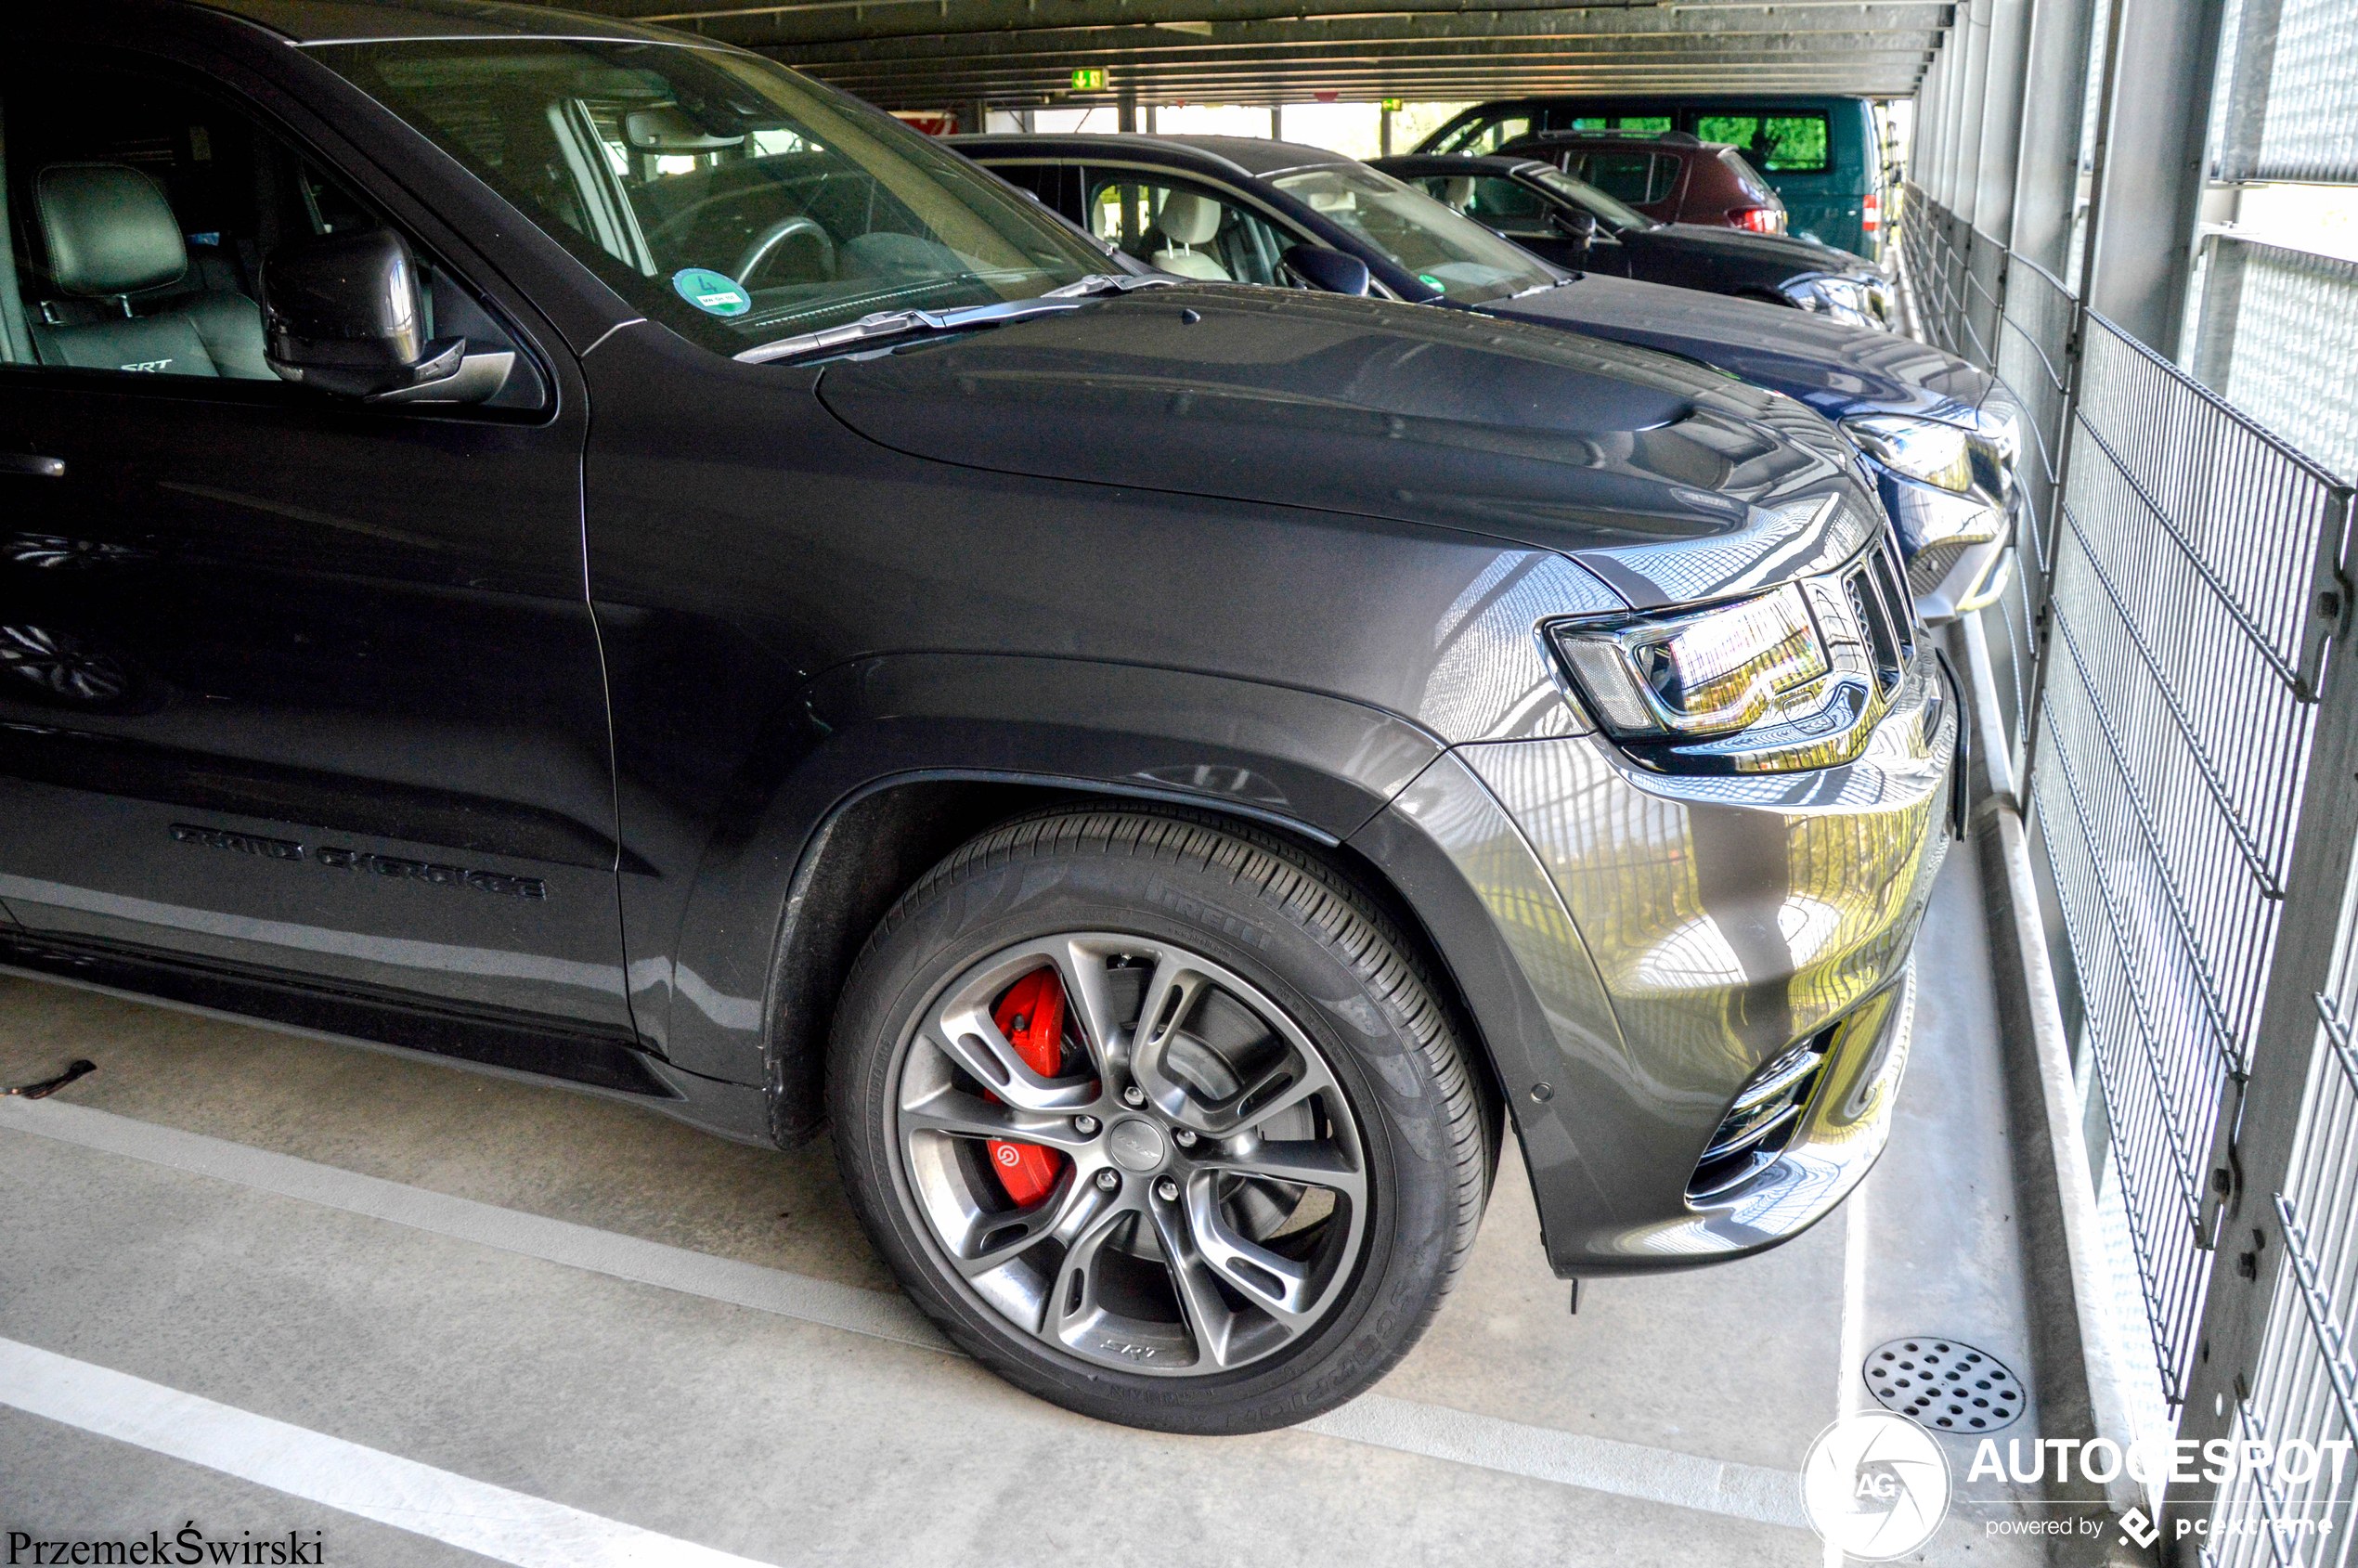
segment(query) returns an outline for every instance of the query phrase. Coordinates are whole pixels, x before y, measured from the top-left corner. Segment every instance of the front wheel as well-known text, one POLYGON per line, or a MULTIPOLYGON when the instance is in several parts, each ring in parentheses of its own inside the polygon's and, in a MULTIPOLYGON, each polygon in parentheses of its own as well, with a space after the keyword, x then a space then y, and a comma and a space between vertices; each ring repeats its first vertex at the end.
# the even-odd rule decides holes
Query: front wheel
POLYGON ((1072 810, 1022 819, 971 841, 904 895, 870 940, 847 988, 831 1053, 830 1104, 846 1184, 868 1233, 920 1305, 962 1346, 1020 1387, 1087 1415, 1159 1430, 1230 1434, 1295 1423, 1347 1401, 1389 1370, 1432 1320, 1471 1245, 1490 1171, 1487 1120, 1445 1016, 1405 942, 1370 902, 1318 862, 1272 836, 1175 811, 1072 810))

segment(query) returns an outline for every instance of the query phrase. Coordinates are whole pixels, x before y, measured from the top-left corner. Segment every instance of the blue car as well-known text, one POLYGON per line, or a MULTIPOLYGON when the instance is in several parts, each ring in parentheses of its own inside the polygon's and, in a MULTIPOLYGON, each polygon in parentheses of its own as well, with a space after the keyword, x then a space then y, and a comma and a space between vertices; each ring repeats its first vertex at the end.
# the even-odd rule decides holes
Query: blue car
POLYGON ((1364 293, 1534 322, 1678 356, 1795 399, 1838 425, 1855 445, 1897 529, 1920 614, 1938 625, 1993 602, 2003 588, 2019 496, 2020 411, 1993 377, 1951 355, 1896 334, 1808 312, 1625 279, 1570 271, 1521 248, 1388 174, 1325 149, 1263 139, 1103 135, 1004 135, 948 138, 961 151, 1027 191, 1137 265, 1191 279, 1364 293))

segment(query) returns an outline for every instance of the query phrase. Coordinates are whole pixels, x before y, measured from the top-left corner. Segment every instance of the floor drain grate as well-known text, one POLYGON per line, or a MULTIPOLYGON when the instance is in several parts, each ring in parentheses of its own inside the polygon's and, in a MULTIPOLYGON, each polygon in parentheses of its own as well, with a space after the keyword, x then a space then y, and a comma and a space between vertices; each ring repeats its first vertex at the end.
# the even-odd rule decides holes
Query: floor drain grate
POLYGON ((1990 1431, 2012 1422, 2022 1411, 2025 1396, 2017 1378, 1992 1354, 1958 1341, 1918 1337, 1889 1341, 1869 1354, 1863 1370, 1867 1386, 1880 1404, 1929 1428, 1963 1432, 1990 1431))

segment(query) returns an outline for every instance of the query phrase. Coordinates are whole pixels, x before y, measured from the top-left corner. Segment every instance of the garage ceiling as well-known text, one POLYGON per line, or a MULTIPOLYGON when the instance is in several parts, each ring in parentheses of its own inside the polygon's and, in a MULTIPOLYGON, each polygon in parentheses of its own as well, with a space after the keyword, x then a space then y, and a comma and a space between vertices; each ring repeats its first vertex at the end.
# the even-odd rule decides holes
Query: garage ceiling
POLYGON ((1468 100, 1537 92, 1832 91, 1888 97, 1911 94, 1954 7, 1950 0, 1678 0, 1574 7, 1445 0, 807 0, 761 5, 663 0, 571 0, 570 7, 663 24, 756 49, 892 110, 948 109, 981 101, 1005 108, 1174 102, 1258 104, 1338 99, 1468 100), (1072 91, 1075 71, 1104 71, 1103 91, 1072 91))

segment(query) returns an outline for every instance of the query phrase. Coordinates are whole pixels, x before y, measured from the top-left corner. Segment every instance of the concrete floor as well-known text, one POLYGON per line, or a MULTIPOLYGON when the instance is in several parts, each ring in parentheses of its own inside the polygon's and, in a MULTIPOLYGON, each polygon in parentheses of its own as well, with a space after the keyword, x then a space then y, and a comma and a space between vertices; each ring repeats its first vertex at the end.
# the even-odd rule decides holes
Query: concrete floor
MULTIPOLYGON (((1972 856, 1950 855, 1920 949, 1918 1034, 1890 1150, 1858 1198, 1812 1233, 1765 1257, 1691 1275, 1588 1285, 1576 1317, 1542 1261, 1527 1185, 1509 1156, 1468 1276, 1432 1333, 1372 1397, 1308 1429, 1232 1440, 1173 1439, 1099 1425, 1027 1398, 932 1343, 856 1230, 824 1147, 784 1156, 730 1145, 622 1105, 0 976, 0 1082, 27 1082, 86 1055, 100 1069, 45 1103, 0 1102, 0 1338, 671 1538, 643 1556, 510 1553, 508 1562, 686 1561, 689 1542, 771 1564, 1188 1563, 1822 1564, 1826 1551, 1800 1521, 1794 1477, 1811 1440, 1842 1409, 1864 1406, 1858 1359, 1900 1334, 1954 1335, 2029 1370, 1988 953, 1972 856)), ((10 1408, 0 1386, 0 1528, 50 1537, 167 1536, 192 1518, 214 1538, 318 1531, 326 1562, 395 1565, 483 1561, 440 1537, 357 1517, 292 1484, 266 1485, 67 1422, 10 1408)), ((1963 1484, 1971 1444, 1950 1444, 1961 1501, 1920 1562, 1982 1564, 2038 1562, 2040 1550, 1987 1524, 2044 1511, 1963 1484)))

